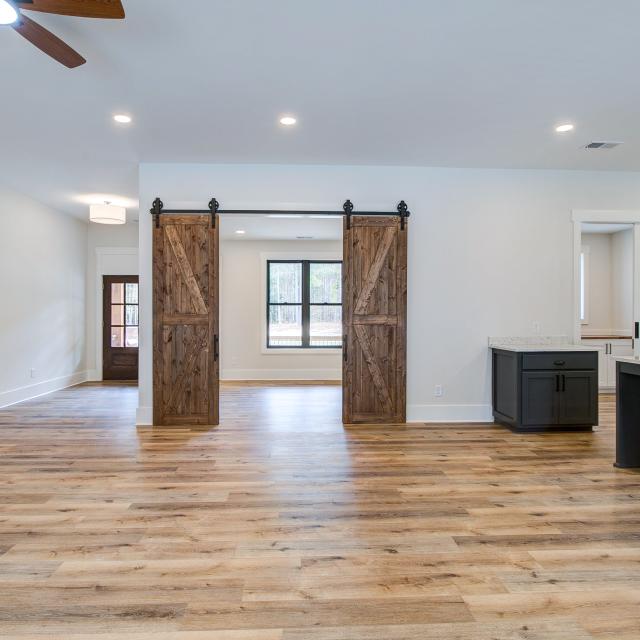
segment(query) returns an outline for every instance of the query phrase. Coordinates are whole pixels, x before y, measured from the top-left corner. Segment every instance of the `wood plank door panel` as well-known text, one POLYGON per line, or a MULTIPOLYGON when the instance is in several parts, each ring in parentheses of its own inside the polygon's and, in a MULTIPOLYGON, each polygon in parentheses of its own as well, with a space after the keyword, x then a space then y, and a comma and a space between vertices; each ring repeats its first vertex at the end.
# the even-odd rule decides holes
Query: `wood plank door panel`
POLYGON ((407 280, 407 243, 408 223, 403 230, 397 217, 355 216, 351 218, 351 229, 344 225, 343 278, 344 348, 343 357, 343 420, 344 424, 365 423, 402 423, 406 421, 406 302, 407 280))
POLYGON ((211 225, 211 216, 181 215, 162 215, 159 227, 154 229, 153 267, 154 289, 154 425, 217 425, 219 418, 218 307, 218 231, 211 225))

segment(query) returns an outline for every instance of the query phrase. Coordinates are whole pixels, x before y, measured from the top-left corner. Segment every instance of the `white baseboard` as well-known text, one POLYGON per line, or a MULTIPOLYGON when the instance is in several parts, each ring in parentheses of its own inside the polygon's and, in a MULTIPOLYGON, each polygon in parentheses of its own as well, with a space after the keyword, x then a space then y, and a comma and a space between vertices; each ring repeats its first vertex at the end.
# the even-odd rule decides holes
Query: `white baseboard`
POLYGON ((153 408, 149 406, 138 406, 136 410, 136 426, 146 426, 153 425, 153 408))
POLYGON ((0 409, 11 405, 33 399, 47 394, 56 391, 83 383, 89 380, 90 371, 81 371, 75 373, 50 379, 31 385, 24 386, 16 389, 0 392, 0 409))
MULTIPOLYGON (((413 423, 493 423, 492 405, 451 405, 433 404, 431 405, 408 405, 407 421, 413 423)), ((153 407, 139 406, 136 413, 136 426, 147 426, 153 424, 153 407)), ((282 378, 265 377, 261 378, 251 378, 255 380, 292 379, 287 377, 282 378)), ((327 380, 332 378, 311 378, 327 380)), ((234 378, 245 380, 249 378, 234 378)))
POLYGON ((338 369, 256 369, 250 370, 230 369, 226 369, 221 371, 221 381, 227 381, 262 380, 266 381, 275 380, 332 380, 340 381, 342 377, 342 371, 338 369))
POLYGON ((448 423, 491 423, 494 421, 492 413, 492 406, 487 404, 459 404, 455 405, 437 404, 424 404, 420 405, 408 405, 407 410, 407 422, 448 423))
POLYGON ((91 382, 99 382, 103 380, 102 375, 98 370, 94 369, 87 371, 88 375, 88 381, 91 382))

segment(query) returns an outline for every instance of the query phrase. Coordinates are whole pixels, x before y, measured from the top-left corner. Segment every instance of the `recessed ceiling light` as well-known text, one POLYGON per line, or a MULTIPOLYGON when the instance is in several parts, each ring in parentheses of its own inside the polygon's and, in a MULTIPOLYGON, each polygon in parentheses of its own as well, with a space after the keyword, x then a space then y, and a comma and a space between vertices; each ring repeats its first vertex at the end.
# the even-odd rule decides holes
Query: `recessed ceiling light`
POLYGON ((117 123, 124 124, 128 124, 132 122, 132 118, 130 116, 123 114, 115 114, 113 118, 117 123))
POLYGON ((295 117, 291 116, 285 116, 281 118, 280 119, 280 123, 285 126, 291 126, 296 124, 297 123, 297 119, 295 117))
POLYGON ((247 232, 245 230, 239 229, 234 232, 239 235, 243 235, 247 232))
POLYGON ((6 25, 15 23, 18 19, 18 14, 14 6, 10 3, 5 0, 0 0, 0 25, 6 25))
POLYGON ((556 129, 555 129, 557 133, 567 133, 573 131, 575 127, 573 124, 568 123, 557 126, 556 129))

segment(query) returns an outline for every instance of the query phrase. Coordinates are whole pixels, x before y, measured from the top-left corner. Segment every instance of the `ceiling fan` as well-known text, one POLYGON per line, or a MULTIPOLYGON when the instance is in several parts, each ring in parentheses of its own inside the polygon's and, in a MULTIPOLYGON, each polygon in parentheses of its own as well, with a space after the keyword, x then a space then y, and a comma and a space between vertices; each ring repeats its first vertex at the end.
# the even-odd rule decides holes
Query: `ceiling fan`
POLYGON ((67 67, 72 68, 78 67, 86 62, 84 58, 59 38, 22 13, 25 10, 61 15, 79 17, 113 19, 122 19, 126 16, 120 0, 0 0, 0 25, 9 25, 22 36, 45 53, 67 67))

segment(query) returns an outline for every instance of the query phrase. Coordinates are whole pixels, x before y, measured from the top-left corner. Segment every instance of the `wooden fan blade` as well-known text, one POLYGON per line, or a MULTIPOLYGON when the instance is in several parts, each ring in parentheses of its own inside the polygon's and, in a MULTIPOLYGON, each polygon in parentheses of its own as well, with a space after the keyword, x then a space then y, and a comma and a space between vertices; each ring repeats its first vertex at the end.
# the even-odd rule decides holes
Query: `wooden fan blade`
POLYGON ((72 68, 78 67, 86 62, 84 58, 60 39, 43 27, 25 16, 21 15, 18 22, 12 26, 18 33, 45 53, 67 67, 72 68))
POLYGON ((26 0, 16 2, 17 6, 22 10, 29 10, 61 15, 92 18, 117 19, 123 19, 126 15, 121 0, 26 0))

